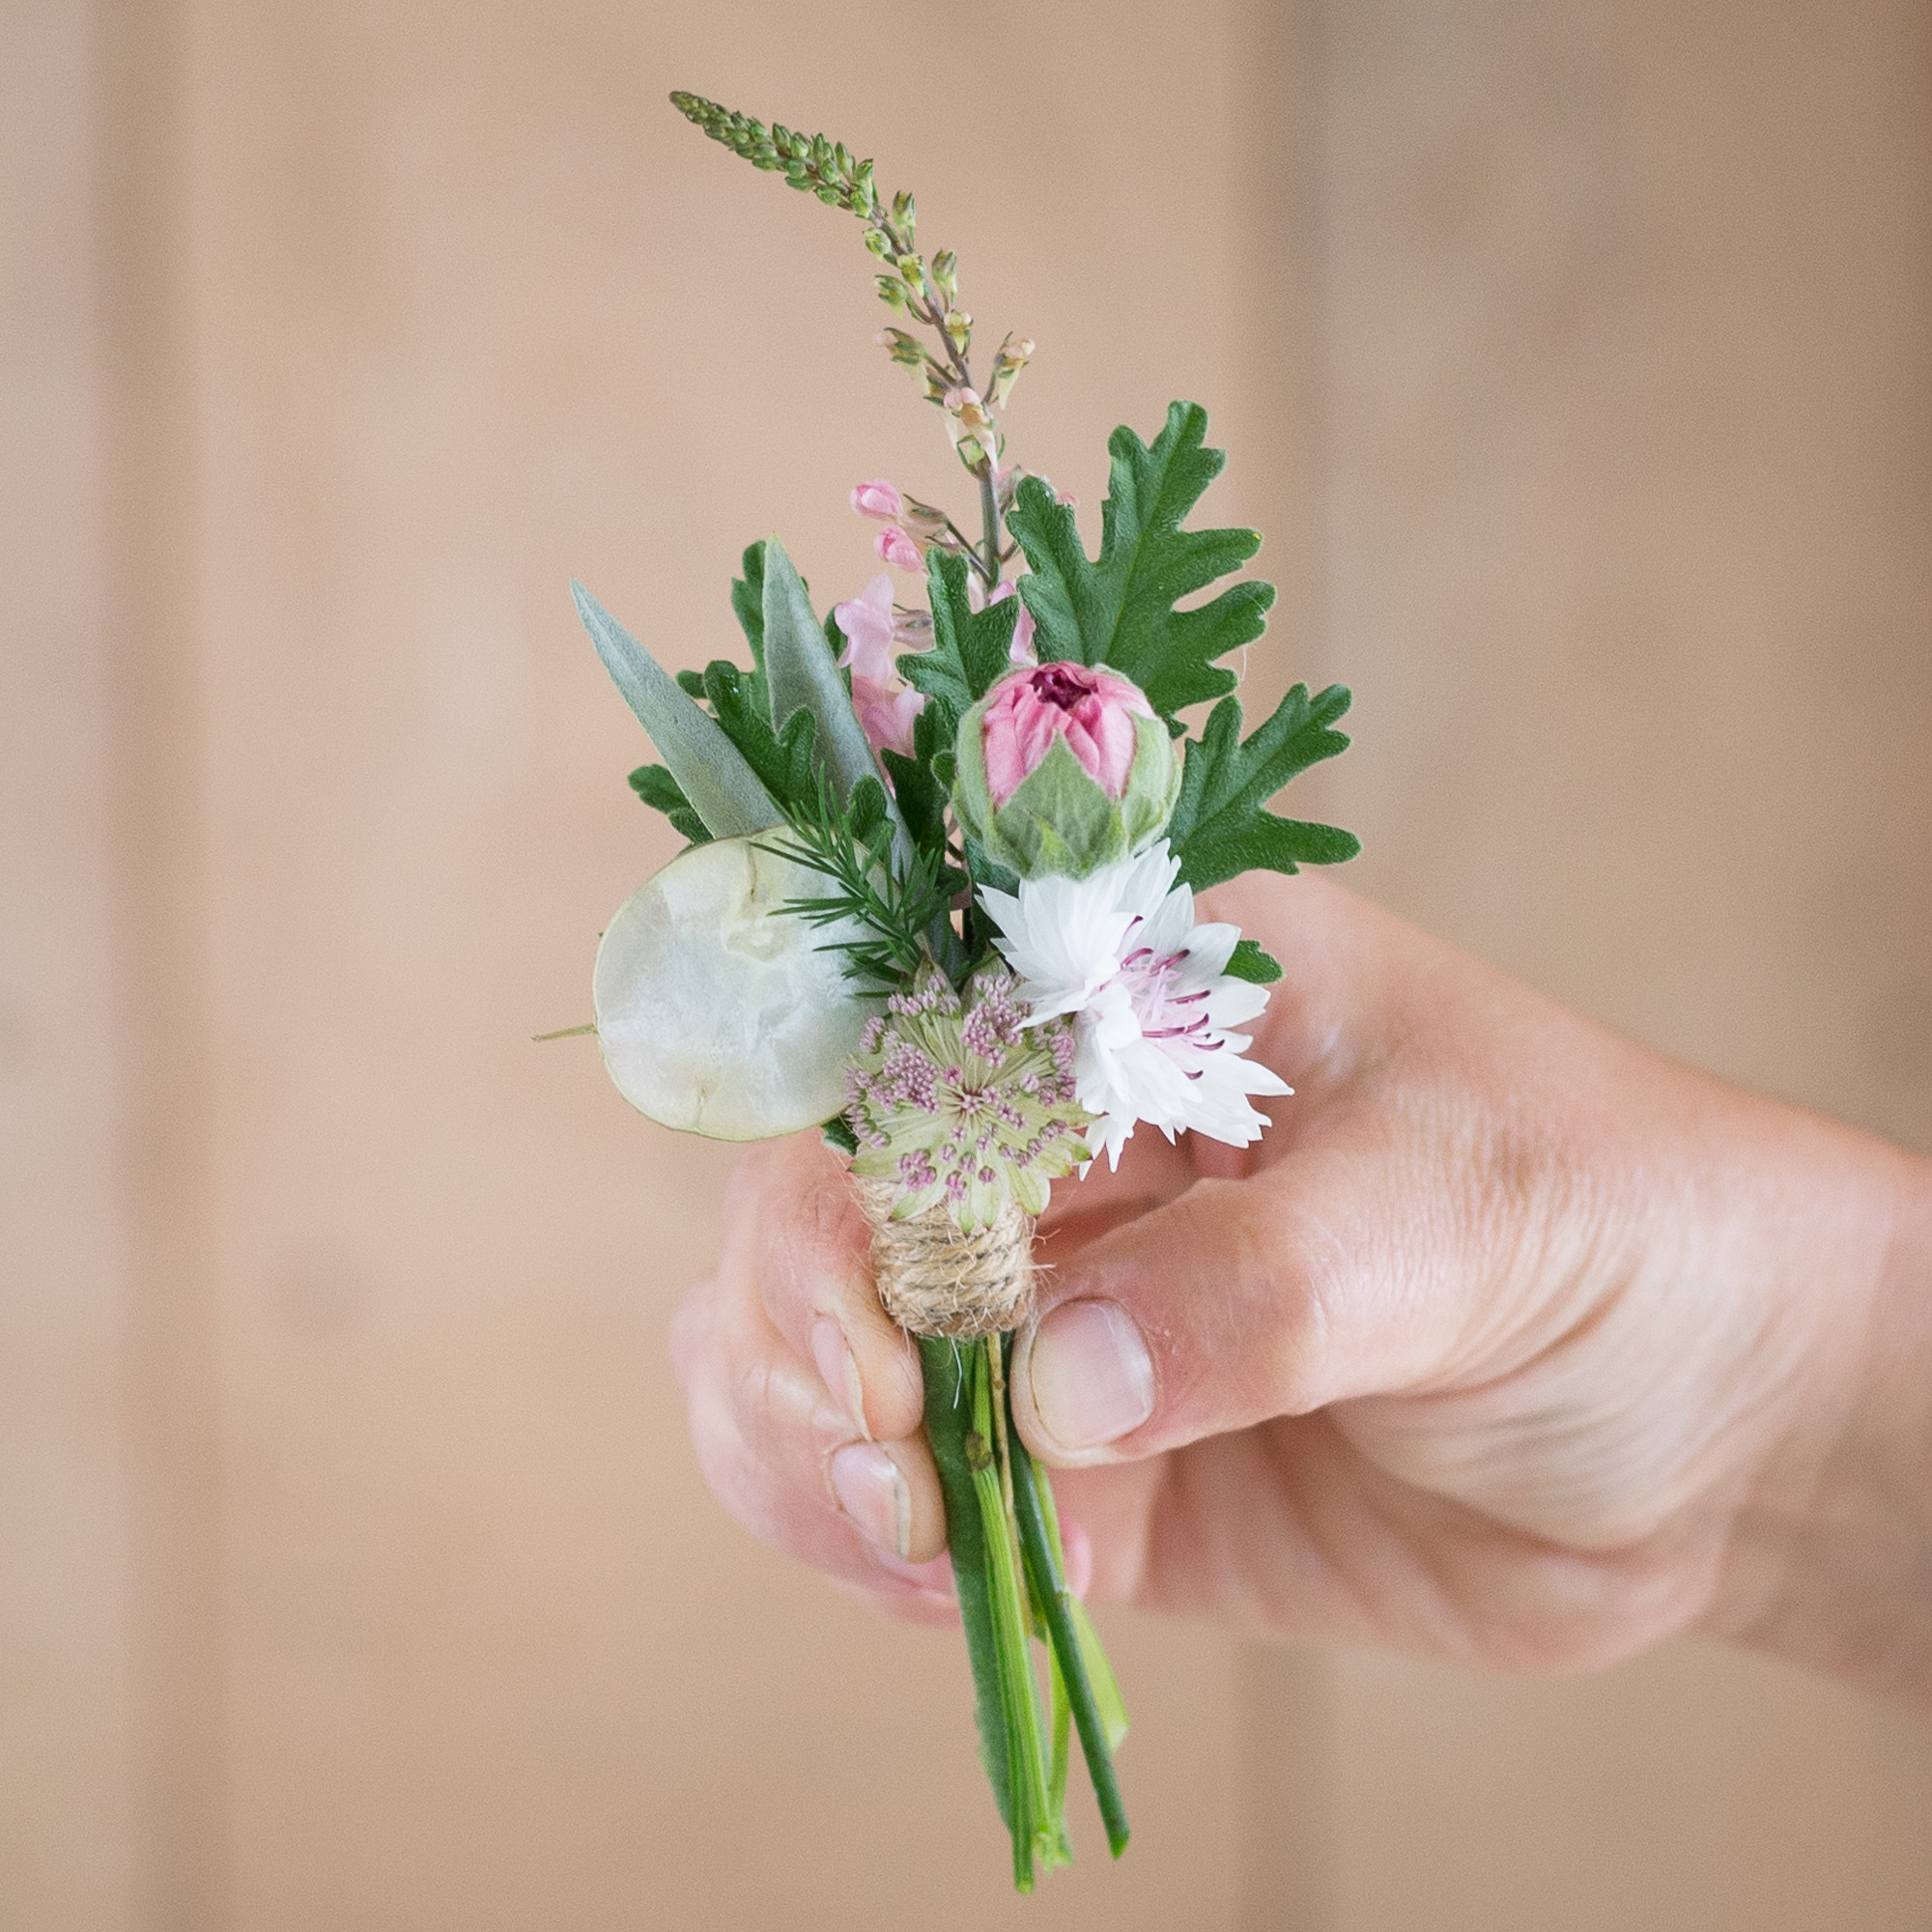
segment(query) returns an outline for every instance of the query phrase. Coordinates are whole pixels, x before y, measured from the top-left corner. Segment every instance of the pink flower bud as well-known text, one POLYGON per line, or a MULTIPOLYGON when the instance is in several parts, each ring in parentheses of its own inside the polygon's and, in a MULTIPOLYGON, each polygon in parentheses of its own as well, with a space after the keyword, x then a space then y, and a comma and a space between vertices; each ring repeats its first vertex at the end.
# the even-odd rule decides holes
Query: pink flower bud
POLYGON ((1065 740, 1086 773, 1117 802, 1124 795, 1138 742, 1133 718, 1153 716, 1145 696, 1128 680, 1103 668, 1058 662, 1011 673, 991 693, 981 721, 987 789, 995 810, 1005 805, 1025 779, 1039 766, 1056 740, 1065 740))
POLYGON ((850 495, 853 511, 863 516, 889 522, 897 520, 904 513, 905 503, 900 492, 887 479, 875 479, 855 487, 850 495))
POLYGON ((874 544, 875 552, 881 559, 900 569, 915 571, 923 569, 923 556, 919 545, 901 529, 894 526, 883 529, 877 534, 874 544))

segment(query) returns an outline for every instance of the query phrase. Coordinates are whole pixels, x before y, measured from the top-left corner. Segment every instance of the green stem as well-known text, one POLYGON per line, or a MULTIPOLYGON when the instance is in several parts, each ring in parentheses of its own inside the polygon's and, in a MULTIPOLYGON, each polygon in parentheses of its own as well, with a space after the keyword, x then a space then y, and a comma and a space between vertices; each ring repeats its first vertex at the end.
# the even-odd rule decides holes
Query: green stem
POLYGON ((1003 1338, 993 1336, 973 1378, 974 1429, 965 1436, 966 1461, 972 1473, 984 1530, 989 1593, 1007 1727, 1015 1888, 1023 1892, 1033 1889, 1036 1858, 1049 1864, 1056 1862, 1060 1835, 1049 1808, 1037 1690, 1029 1656, 1026 1594, 994 1453, 991 1363, 1003 1338))
POLYGON ((982 574, 989 590, 996 588, 1001 581, 1002 554, 1000 546, 1001 523, 993 472, 993 465, 990 458, 979 475, 984 534, 984 567, 982 574))
POLYGON ((1039 1480, 1025 1447, 1014 1440, 1011 1460, 1016 1510, 1030 1578, 1065 1681, 1073 1722, 1077 1728, 1113 1856, 1119 1859, 1128 1840, 1129 1829, 1112 1760, 1111 1748, 1081 1648, 1071 1594, 1048 1531, 1039 1480))
POLYGON ((974 1688, 980 1754, 1003 1824, 1013 1826, 1008 1733, 989 1587, 987 1542, 973 1475, 967 1463, 965 1441, 973 1428, 970 1358, 958 1345, 940 1337, 918 1338, 924 1381, 926 1433, 939 1472, 946 1514, 949 1549, 974 1688))

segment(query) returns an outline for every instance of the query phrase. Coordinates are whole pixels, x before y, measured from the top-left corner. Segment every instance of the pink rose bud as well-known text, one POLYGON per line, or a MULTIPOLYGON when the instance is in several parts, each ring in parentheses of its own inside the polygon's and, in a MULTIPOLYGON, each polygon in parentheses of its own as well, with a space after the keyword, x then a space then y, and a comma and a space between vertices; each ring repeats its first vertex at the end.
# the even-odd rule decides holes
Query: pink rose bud
POLYGON ((1106 669, 1059 661, 1009 676, 997 688, 982 722, 988 789, 995 809, 1005 805, 1023 781, 1040 765, 1056 739, 1065 741, 1083 768, 1116 801, 1123 795, 1137 746, 1133 718, 1154 715, 1144 695, 1129 681, 1106 669))
POLYGON ((905 505, 900 492, 887 479, 875 479, 855 487, 851 494, 852 508, 860 515, 884 521, 895 521, 903 514, 905 505))
POLYGON ((954 809, 963 830, 998 863, 1027 878, 1058 873, 1079 877, 1146 849, 1168 823, 1178 793, 1182 768, 1166 725, 1137 687, 1114 670, 1069 661, 1016 668, 995 684, 961 719, 955 745, 954 809))
POLYGON ((889 527, 876 534, 874 549, 880 559, 900 569, 915 571, 923 569, 923 557, 920 547, 902 530, 896 527, 889 527))

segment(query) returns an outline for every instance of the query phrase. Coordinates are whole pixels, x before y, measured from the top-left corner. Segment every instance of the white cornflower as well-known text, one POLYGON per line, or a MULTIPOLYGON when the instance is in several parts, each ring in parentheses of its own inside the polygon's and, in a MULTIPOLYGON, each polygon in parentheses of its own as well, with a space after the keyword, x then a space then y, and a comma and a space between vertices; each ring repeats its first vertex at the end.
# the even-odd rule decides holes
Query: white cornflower
POLYGON ((1194 924, 1192 892, 1174 883, 1179 866, 1163 840, 1140 856, 1100 868, 1084 878, 1050 875, 1021 880, 1017 896, 982 888, 980 897, 1004 936, 996 944, 1021 981, 1015 993, 1032 1008, 1030 1026, 1068 1013, 1076 1017, 1074 1075, 1078 1102, 1098 1118, 1086 1136, 1090 1156, 1105 1151, 1112 1167, 1138 1121, 1156 1126, 1169 1138, 1186 1128, 1236 1147, 1256 1141, 1268 1123, 1248 1097, 1293 1092, 1272 1070, 1243 1057, 1249 1037, 1229 1031, 1257 1017, 1267 1004, 1265 988, 1224 973, 1240 932, 1231 923, 1194 924))

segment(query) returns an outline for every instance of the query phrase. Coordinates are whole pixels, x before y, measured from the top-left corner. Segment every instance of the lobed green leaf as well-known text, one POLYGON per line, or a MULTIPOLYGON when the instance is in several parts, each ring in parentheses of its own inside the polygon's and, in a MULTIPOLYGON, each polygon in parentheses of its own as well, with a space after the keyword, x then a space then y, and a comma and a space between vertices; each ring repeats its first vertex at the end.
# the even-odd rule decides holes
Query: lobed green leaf
POLYGON ((1139 685, 1158 712, 1170 720, 1188 705, 1218 697, 1236 688, 1236 674, 1215 662, 1263 635, 1274 586, 1255 580, 1235 584, 1205 604, 1182 611, 1175 606, 1245 564, 1260 548, 1261 536, 1249 529, 1183 530, 1179 526, 1225 465, 1223 452, 1204 446, 1208 416, 1198 405, 1176 401, 1151 447, 1123 425, 1108 440, 1112 460, 1099 557, 1088 559, 1071 510, 1038 477, 1022 478, 1008 523, 1032 566, 1019 588, 1037 621, 1036 644, 1042 661, 1070 659, 1113 668, 1139 685))
POLYGON ((1225 970, 1229 977, 1260 984, 1273 983, 1283 978, 1283 969, 1277 960, 1251 938, 1242 938, 1237 943, 1225 970))
POLYGON ((711 834, 668 768, 657 765, 644 765, 630 772, 628 782, 643 802, 666 814, 675 830, 692 844, 709 841, 711 834))
MULTIPOLYGON (((932 701, 947 706, 956 722, 1010 667, 1010 648, 1019 610, 1017 599, 1008 598, 975 612, 968 597, 968 566, 964 558, 934 548, 927 552, 928 585, 934 640, 929 650, 897 658, 900 674, 932 701)), ((949 732, 942 749, 951 750, 952 736, 949 732)))
POLYGON ((1242 711, 1237 698, 1226 697, 1211 712, 1201 739, 1186 743, 1181 788, 1167 831, 1171 847, 1180 861, 1180 879, 1197 891, 1255 868, 1293 873, 1300 864, 1337 864, 1356 856, 1360 841, 1340 828, 1278 818, 1262 808, 1300 771, 1348 748, 1349 738, 1330 726, 1350 709, 1350 693, 1333 685, 1311 698, 1305 685, 1295 685, 1268 720, 1244 742, 1240 737, 1242 711))

